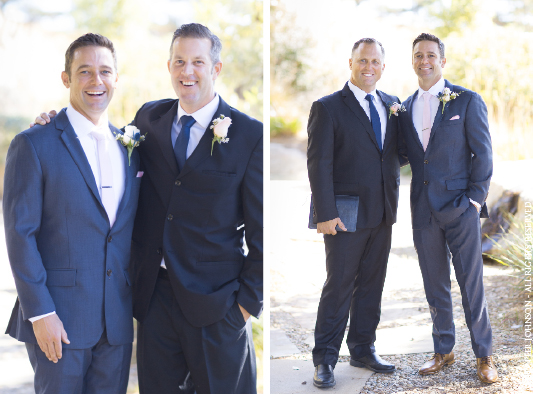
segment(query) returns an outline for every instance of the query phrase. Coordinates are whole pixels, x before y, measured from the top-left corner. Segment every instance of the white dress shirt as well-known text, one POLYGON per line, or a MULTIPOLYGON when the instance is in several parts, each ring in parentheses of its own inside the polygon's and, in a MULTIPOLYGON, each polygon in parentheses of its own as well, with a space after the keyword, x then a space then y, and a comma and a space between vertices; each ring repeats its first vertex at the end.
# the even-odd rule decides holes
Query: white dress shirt
MULTIPOLYGON (((419 138, 423 145, 423 124, 423 119, 424 101, 423 94, 427 92, 422 89, 423 88, 419 88, 417 98, 413 103, 413 108, 412 112, 413 122, 419 138)), ((429 101, 430 103, 430 112, 431 126, 432 128, 435 117, 437 113, 440 102, 437 95, 443 91, 445 87, 445 82, 442 76, 441 79, 436 83, 427 91, 431 96, 429 101)))
MULTIPOLYGON (((109 127, 108 121, 107 112, 102 116, 101 122, 102 126, 97 127, 90 121, 77 111, 69 104, 66 111, 66 114, 80 142, 90 166, 100 194, 101 186, 99 163, 96 139, 91 135, 91 131, 99 128, 100 133, 103 133, 109 140, 109 151, 113 175, 113 189, 115 192, 115 214, 125 191, 125 181, 124 154, 120 146, 120 142, 116 141, 114 136, 109 127)), ((55 313, 56 311, 28 319, 32 322, 55 313)))
MULTIPOLYGON (((215 92, 215 97, 206 105, 195 112, 190 114, 185 111, 181 106, 181 101, 178 107, 177 113, 174 119, 171 132, 171 142, 173 147, 181 131, 182 125, 180 121, 181 117, 185 115, 192 116, 196 122, 191 126, 189 143, 187 147, 186 158, 188 159, 198 145, 205 132, 209 127, 214 116, 218 108, 220 100, 219 96, 215 92)), ((166 268, 164 258, 162 258, 161 267, 166 268)))
MULTIPOLYGON (((384 144, 388 117, 387 114, 387 109, 385 103, 384 104, 375 89, 371 93, 374 97, 374 104, 376 108, 379 115, 381 127, 381 145, 383 148, 384 144)), ((365 98, 368 93, 367 93, 356 86, 350 81, 348 81, 348 85, 350 89, 353 93, 355 97, 358 101, 368 117, 371 121, 369 102, 365 98)))

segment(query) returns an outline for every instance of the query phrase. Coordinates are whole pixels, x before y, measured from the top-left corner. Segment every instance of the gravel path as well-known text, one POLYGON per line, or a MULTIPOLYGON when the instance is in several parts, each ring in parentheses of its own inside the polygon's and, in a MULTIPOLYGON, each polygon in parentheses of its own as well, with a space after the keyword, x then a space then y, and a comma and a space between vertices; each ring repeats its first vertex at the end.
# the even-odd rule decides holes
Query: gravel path
MULTIPOLYGON (((490 385, 481 383, 477 378, 475 357, 471 348, 469 333, 467 329, 461 304, 460 292, 456 282, 452 282, 452 291, 457 342, 454 350, 456 361, 452 366, 445 367, 440 373, 428 376, 418 375, 418 368, 432 355, 428 354, 415 354, 387 356, 382 357, 396 365, 397 371, 392 374, 374 374, 367 382, 360 394, 416 393, 420 394, 453 393, 469 394, 488 393, 533 393, 533 363, 526 360, 524 350, 524 306, 528 295, 520 292, 521 287, 517 278, 507 275, 508 270, 502 270, 502 275, 485 277, 485 288, 493 330, 494 356, 500 379, 497 383, 490 385)), ((271 317, 271 327, 283 329, 291 340, 303 353, 292 358, 312 360, 311 347, 303 341, 313 332, 302 329, 288 312, 272 312, 271 317)), ((385 292, 383 300, 392 300, 410 302, 426 301, 423 289, 415 290, 385 292)), ((401 323, 390 322, 386 325, 380 325, 377 329, 401 326, 401 323)), ((420 319, 416 324, 427 324, 431 321, 420 319)), ((341 357, 340 362, 349 362, 349 357, 341 357)), ((280 306, 273 300, 272 307, 280 306)))

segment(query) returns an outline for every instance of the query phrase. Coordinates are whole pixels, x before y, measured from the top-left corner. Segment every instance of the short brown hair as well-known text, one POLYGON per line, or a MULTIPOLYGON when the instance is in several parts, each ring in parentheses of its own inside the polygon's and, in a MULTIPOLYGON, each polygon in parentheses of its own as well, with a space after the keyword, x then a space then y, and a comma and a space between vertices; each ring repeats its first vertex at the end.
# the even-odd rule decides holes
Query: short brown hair
POLYGON ((208 38, 211 42, 211 48, 210 55, 213 66, 219 62, 220 62, 220 55, 222 48, 222 44, 219 38, 210 31, 206 26, 196 23, 191 23, 189 24, 185 24, 181 26, 174 32, 170 48, 170 57, 172 57, 173 51, 173 45, 176 39, 181 38, 208 38))
POLYGON ((74 56, 75 51, 81 47, 92 46, 97 46, 106 48, 110 50, 113 56, 114 62, 115 72, 117 69, 117 59, 115 50, 112 41, 105 37, 99 34, 92 33, 88 33, 73 41, 70 45, 67 50, 65 54, 65 70, 70 80, 71 74, 71 68, 74 56))
POLYGON ((431 34, 427 33, 421 33, 413 42, 412 49, 414 50, 415 45, 419 42, 424 41, 430 41, 434 42, 438 44, 440 57, 443 58, 445 57, 445 47, 443 42, 437 37, 431 34))
POLYGON ((381 43, 375 39, 373 38, 362 38, 354 43, 352 50, 352 56, 354 52, 362 43, 371 44, 377 44, 380 46, 383 58, 385 57, 385 50, 381 43))

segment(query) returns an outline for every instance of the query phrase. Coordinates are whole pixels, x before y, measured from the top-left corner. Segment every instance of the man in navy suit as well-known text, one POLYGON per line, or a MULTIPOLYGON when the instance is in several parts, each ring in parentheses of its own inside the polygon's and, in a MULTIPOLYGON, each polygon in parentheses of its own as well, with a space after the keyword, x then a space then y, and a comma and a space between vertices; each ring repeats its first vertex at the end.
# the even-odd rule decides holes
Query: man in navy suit
POLYGON ((454 85, 442 77, 442 70, 446 63, 444 45, 439 38, 424 32, 413 41, 412 64, 419 81, 419 89, 405 101, 406 112, 400 115, 401 133, 405 142, 412 170, 411 201, 413 235, 433 323, 434 356, 420 368, 419 373, 423 375, 438 373, 443 366, 454 362, 455 330, 453 320, 453 309, 450 288, 450 252, 456 276, 461 292, 466 322, 471 334, 472 347, 477 359, 477 375, 482 382, 493 383, 499 378, 492 358, 492 334, 483 286, 483 264, 481 250, 480 214, 486 217, 486 199, 492 174, 492 149, 487 117, 487 108, 480 95, 462 87, 454 85))
POLYGON ((391 105, 400 100, 375 89, 385 67, 383 46, 373 38, 364 38, 354 44, 349 62, 351 77, 342 89, 313 103, 308 121, 308 172, 317 219, 317 232, 324 234, 327 276, 318 308, 313 355, 315 368, 314 385, 321 388, 335 386, 333 370, 337 362, 349 315, 350 325, 347 341, 351 356, 350 364, 357 367, 365 367, 375 372, 393 372, 395 367, 380 358, 374 349, 375 333, 380 317, 381 298, 391 244, 391 231, 396 219, 400 178, 400 162, 397 147, 398 117, 391 114, 391 105), (359 196, 356 232, 337 231, 336 226, 345 230, 336 208, 335 195, 359 196))
POLYGON ((214 90, 214 83, 222 69, 220 40, 205 26, 194 23, 181 26, 174 34, 168 66, 172 83, 179 100, 169 99, 146 103, 137 113, 133 123, 148 137, 139 150, 144 173, 132 241, 132 260, 135 273, 134 286, 134 315, 138 321, 138 351, 139 386, 141 394, 156 393, 192 392, 188 377, 192 378, 197 394, 217 393, 251 394, 256 392, 255 354, 252 339, 250 315, 259 316, 262 310, 263 294, 263 212, 262 208, 263 186, 263 127, 261 123, 229 106, 214 90), (214 121, 223 117, 232 119, 223 144, 214 140, 214 121), (246 255, 243 249, 244 236, 248 250, 246 255))
POLYGON ((6 333, 25 343, 35 375, 34 383, 36 393, 67 394, 80 393, 109 394, 126 393, 133 338, 132 295, 129 266, 131 239, 140 183, 137 173, 140 158, 135 150, 128 165, 128 152, 113 136, 120 131, 107 122, 107 109, 118 80, 115 53, 112 42, 103 36, 89 33, 75 40, 67 50, 65 70, 62 74, 63 83, 70 91, 70 104, 57 115, 50 124, 21 132, 11 142, 6 161, 3 207, 6 239, 9 258, 15 280, 18 296, 6 333))

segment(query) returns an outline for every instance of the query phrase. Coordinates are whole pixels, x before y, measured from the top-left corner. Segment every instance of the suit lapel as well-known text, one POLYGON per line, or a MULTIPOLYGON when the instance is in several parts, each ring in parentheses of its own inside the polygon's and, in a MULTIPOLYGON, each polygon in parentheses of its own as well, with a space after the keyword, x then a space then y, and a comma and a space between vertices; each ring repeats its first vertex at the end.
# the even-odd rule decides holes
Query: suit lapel
MULTIPOLYGON (((123 158, 123 163, 125 170, 125 183, 124 192, 116 214, 116 220, 115 224, 121 217, 121 213, 126 207, 131 195, 132 181, 136 174, 136 166, 128 164, 128 155, 127 148, 117 141, 121 149, 122 154, 123 158)), ((109 127, 114 134, 122 134, 120 130, 116 128, 109 122, 109 127)))
POLYGON ((413 135, 413 137, 417 143, 419 147, 419 148, 423 150, 423 146, 421 141, 420 140, 418 133, 414 125, 413 118, 413 106, 416 99, 417 101, 418 95, 418 88, 417 90, 411 97, 406 100, 406 115, 409 119, 407 123, 409 127, 410 131, 413 135))
POLYGON ((93 173, 84 151, 75 132, 68 119, 64 108, 56 117, 56 128, 63 131, 61 137, 67 148, 72 158, 78 167, 80 172, 89 188, 99 203, 103 207, 93 173))
MULTIPOLYGON (((428 144, 428 148, 430 143, 444 116, 443 111, 443 102, 441 101, 440 100, 436 116, 435 117, 432 128, 430 138, 428 144)), ((449 81, 445 80, 445 87, 449 88, 452 92, 453 90, 453 86, 449 81)), ((450 102, 448 102, 446 106, 444 108, 444 112, 448 112, 448 108, 450 104, 450 102)))
MULTIPOLYGON (((210 157, 213 136, 213 132, 210 128, 214 119, 222 115, 226 117, 230 117, 231 111, 230 106, 220 97, 219 105, 211 121, 207 127, 197 146, 186 161, 184 167, 179 174, 179 178, 185 175, 196 167, 210 157)), ((214 143, 213 153, 217 149, 223 149, 223 144, 214 143)), ((230 126, 228 130, 228 138, 230 138, 230 145, 231 143, 231 135, 235 130, 230 126)))
MULTIPOLYGON (((385 148, 388 143, 391 139, 391 135, 392 131, 391 132, 392 124, 394 122, 390 122, 389 111, 389 107, 391 103, 392 105, 392 97, 391 97, 384 93, 378 90, 376 90, 376 91, 382 102, 385 108, 386 112, 386 126, 385 137, 383 145, 383 150, 385 150, 385 148)), ((395 115, 391 115, 391 117, 393 116, 395 115)))
POLYGON ((160 147, 163 156, 171 168, 174 174, 178 174, 178 170, 171 139, 171 133, 173 122, 177 114, 178 105, 179 101, 177 99, 169 111, 161 115, 161 117, 151 122, 152 129, 160 147))
POLYGON ((379 152, 379 145, 378 145, 374 131, 373 131, 371 123, 368 117, 351 90, 350 89, 347 82, 342 90, 342 94, 344 98, 344 102, 355 115, 363 125, 369 136, 373 142, 376 148, 379 152))

